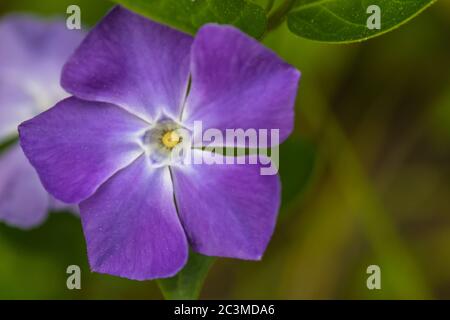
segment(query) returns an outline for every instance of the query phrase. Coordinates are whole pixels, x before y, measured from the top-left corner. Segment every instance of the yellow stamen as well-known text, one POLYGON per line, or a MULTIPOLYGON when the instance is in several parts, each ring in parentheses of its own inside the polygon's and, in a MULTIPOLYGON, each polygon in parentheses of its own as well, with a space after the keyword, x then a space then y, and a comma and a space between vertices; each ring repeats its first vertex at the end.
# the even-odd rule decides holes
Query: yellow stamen
POLYGON ((174 131, 169 131, 165 133, 162 138, 162 142, 164 145, 166 147, 170 149, 174 148, 177 144, 181 142, 181 136, 174 131))

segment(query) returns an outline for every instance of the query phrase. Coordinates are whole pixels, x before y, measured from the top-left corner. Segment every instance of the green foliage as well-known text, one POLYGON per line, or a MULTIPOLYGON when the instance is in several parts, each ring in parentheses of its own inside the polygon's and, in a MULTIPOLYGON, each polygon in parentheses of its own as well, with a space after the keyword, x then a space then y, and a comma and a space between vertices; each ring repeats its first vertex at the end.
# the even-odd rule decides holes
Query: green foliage
POLYGON ((0 154, 1 154, 7 150, 16 143, 18 143, 18 137, 16 136, 8 138, 6 140, 2 141, 0 141, 0 154))
POLYGON ((345 43, 366 40, 390 31, 407 22, 437 0, 284 0, 275 10, 271 10, 274 5, 274 1, 267 1, 266 10, 262 7, 261 3, 257 4, 248 0, 112 0, 117 3, 154 20, 171 26, 188 33, 193 34, 203 25, 210 22, 233 25, 252 36, 256 38, 260 38, 269 31, 277 27, 286 20, 290 30, 297 35, 312 40, 335 43, 345 43), (374 5, 380 8, 380 28, 369 28, 367 22, 375 12, 367 9, 374 5))
POLYGON ((288 27, 294 33, 302 37, 314 40, 328 42, 350 42, 366 40, 392 30, 413 18, 430 5, 437 0, 324 0, 297 0, 292 10, 288 15, 288 27), (371 29, 367 28, 367 21, 371 14, 367 12, 367 8, 372 5, 376 5, 380 8, 381 14, 381 29, 371 29))
POLYGON ((280 148, 280 162, 279 166, 282 185, 282 204, 286 205, 299 196, 307 189, 314 171, 316 162, 316 148, 311 142, 305 139, 300 139, 292 137, 282 144, 280 148))
POLYGON ((190 252, 189 261, 182 271, 181 271, 175 276, 171 278, 158 280, 158 283, 163 294, 166 299, 177 300, 190 300, 197 299, 200 293, 202 286, 207 274, 215 259, 211 257, 204 256, 193 252, 190 252))
POLYGON ((153 20, 166 24, 188 33, 193 34, 204 24, 211 22, 234 25, 255 38, 261 37, 266 28, 266 18, 264 9, 255 4, 245 0, 160 0, 114 0, 118 3, 153 20))
POLYGON ((259 5, 246 0, 115 0, 114 1, 130 9, 161 23, 166 24, 188 33, 193 34, 203 25, 211 22, 234 25, 255 38, 261 38, 267 31, 267 24, 269 31, 278 26, 286 19, 290 30, 297 35, 308 39, 326 42, 339 43, 362 41, 393 30, 416 16, 437 0, 285 0, 267 19, 265 11, 270 11, 273 5, 273 1, 269 1, 266 10, 259 5), (367 20, 375 13, 367 8, 374 5, 380 7, 380 28, 368 29, 367 20))

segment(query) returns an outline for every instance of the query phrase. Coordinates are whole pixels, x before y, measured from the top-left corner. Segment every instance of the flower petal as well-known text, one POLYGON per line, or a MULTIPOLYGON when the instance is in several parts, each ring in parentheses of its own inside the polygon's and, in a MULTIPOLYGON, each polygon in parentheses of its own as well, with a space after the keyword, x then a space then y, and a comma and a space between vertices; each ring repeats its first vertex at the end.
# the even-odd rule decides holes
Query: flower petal
POLYGON ((0 220, 5 222, 10 225, 26 229, 36 226, 42 223, 47 215, 49 196, 42 186, 35 171, 29 163, 19 145, 15 145, 0 156, 0 220))
POLYGON ((34 102, 32 98, 14 85, 6 83, 0 80, 0 144, 11 137, 17 136, 17 126, 23 121, 27 120, 35 114, 33 110, 34 106, 34 102))
POLYGON ((18 15, 10 15, 0 21, 0 38, 2 42, 0 49, 0 142, 9 136, 17 134, 17 127, 22 121, 26 120, 48 108, 62 98, 67 97, 67 93, 59 85, 60 75, 63 65, 81 41, 84 34, 77 30, 67 30, 65 20, 42 21, 33 17, 18 15))
POLYGON ((284 140, 292 131, 294 119, 294 106, 300 74, 298 70, 284 62, 273 53, 255 40, 249 37, 233 27, 209 24, 200 29, 192 46, 191 57, 192 86, 183 115, 183 123, 189 126, 193 126, 194 121, 202 120, 204 129, 215 128, 225 131, 225 129, 280 129, 280 142, 284 140))
POLYGON ((72 97, 59 102, 55 107, 20 125, 19 129, 21 144, 27 157, 36 169, 45 188, 58 199, 67 203, 77 203, 85 199, 94 193, 98 186, 120 169, 132 162, 143 152, 140 145, 143 132, 148 124, 122 109, 110 104, 85 101, 72 97))
MULTIPOLYGON (((180 217, 191 245, 195 251, 206 255, 230 257, 253 260, 260 259, 273 233, 280 202, 280 183, 277 175, 260 175, 260 165, 252 165, 248 164, 217 164, 213 165, 201 164, 172 168, 173 172, 175 195, 180 217)), ((209 157, 209 153, 203 152, 204 157, 209 157)))
POLYGON ((127 10, 120 7, 115 7, 90 33, 66 65, 63 72, 62 81, 63 87, 76 96, 84 99, 114 103, 148 120, 153 119, 163 109, 176 118, 181 108, 187 88, 189 73, 189 55, 192 37, 170 28, 153 22, 127 10))
POLYGON ((32 16, 22 15, 11 15, 4 18, 0 23, 0 38, 2 42, 0 49, 0 76, 20 81, 31 78, 35 80, 46 80, 55 84, 59 84, 60 73, 65 62, 81 42, 84 36, 84 32, 77 30, 68 30, 64 19, 46 20, 42 20, 32 16))
POLYGON ((49 196, 49 210, 55 212, 69 211, 76 216, 79 216, 79 209, 77 205, 70 205, 63 202, 57 199, 50 195, 49 196))
POLYGON ((174 202, 172 182, 168 168, 150 169, 147 157, 141 156, 132 164, 115 175, 107 182, 90 198, 80 204, 81 216, 84 231, 87 242, 89 259, 91 267, 94 271, 139 280, 146 280, 171 276, 177 273, 186 263, 188 254, 188 244, 182 227, 178 218, 174 202))

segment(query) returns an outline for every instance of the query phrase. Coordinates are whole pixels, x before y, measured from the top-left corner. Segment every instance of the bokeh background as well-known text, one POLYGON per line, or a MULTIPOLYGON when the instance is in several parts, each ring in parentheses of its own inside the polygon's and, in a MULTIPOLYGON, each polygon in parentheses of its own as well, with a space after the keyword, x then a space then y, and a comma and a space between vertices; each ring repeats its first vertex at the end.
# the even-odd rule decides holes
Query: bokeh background
MULTIPOLYGON (((442 0, 413 20, 395 31, 363 43, 346 45, 330 45, 302 39, 290 34, 284 26, 268 36, 263 42, 288 62, 298 67, 303 74, 296 107, 296 130, 281 148, 281 175, 283 186, 283 202, 276 231, 262 262, 250 262, 228 259, 218 259, 207 278, 201 298, 210 299, 361 299, 450 298, 450 1, 442 0), (382 289, 370 291, 366 286, 366 268, 372 264, 381 266, 382 289)), ((53 213, 45 224, 31 231, 23 231, 0 224, 0 299, 162 299, 156 283, 132 281, 111 276, 91 273, 88 266, 84 239, 78 217, 63 213, 53 213), (82 290, 69 291, 66 287, 66 267, 72 263, 82 267, 82 290)), ((77 4, 81 7, 83 23, 87 29, 98 21, 112 5, 108 1, 76 0, 1 0, 0 16, 15 12, 24 12, 46 16, 64 16, 68 5, 77 4)))

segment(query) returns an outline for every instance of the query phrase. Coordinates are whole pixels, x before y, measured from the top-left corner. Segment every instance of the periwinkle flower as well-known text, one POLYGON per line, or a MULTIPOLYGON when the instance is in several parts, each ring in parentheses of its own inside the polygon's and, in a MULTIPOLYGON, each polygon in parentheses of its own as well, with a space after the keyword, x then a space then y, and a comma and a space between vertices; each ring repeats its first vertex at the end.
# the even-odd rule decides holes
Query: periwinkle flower
MULTIPOLYGON (((14 139, 18 135, 17 126, 22 122, 33 117, 56 103, 67 95, 59 84, 60 73, 65 62, 80 43, 83 36, 81 32, 67 30, 64 20, 45 21, 27 16, 12 15, 4 18, 0 23, 0 143, 14 139)), ((41 185, 37 174, 24 155, 18 143, 14 143, 0 154, 0 220, 10 225, 23 228, 30 228, 40 224, 46 218, 48 210, 59 210, 66 206, 50 196, 41 185)))
MULTIPOLYGON (((195 121, 202 121, 204 129, 213 128, 224 131, 228 128, 280 129, 280 140, 286 139, 293 127, 293 109, 300 73, 257 42, 233 27, 208 24, 201 28, 195 38, 151 21, 117 6, 91 31, 63 69, 62 86, 73 95, 46 112, 22 124, 19 129, 22 146, 47 190, 61 201, 79 204, 91 268, 95 271, 139 280, 166 277, 176 274, 186 263, 189 247, 200 254, 255 260, 260 259, 273 233, 280 201, 280 183, 277 175, 260 176, 260 165, 240 164, 227 165, 187 164, 172 155, 182 141, 183 133, 190 132, 195 121)), ((193 151, 209 158, 212 153, 199 149, 193 151)))

